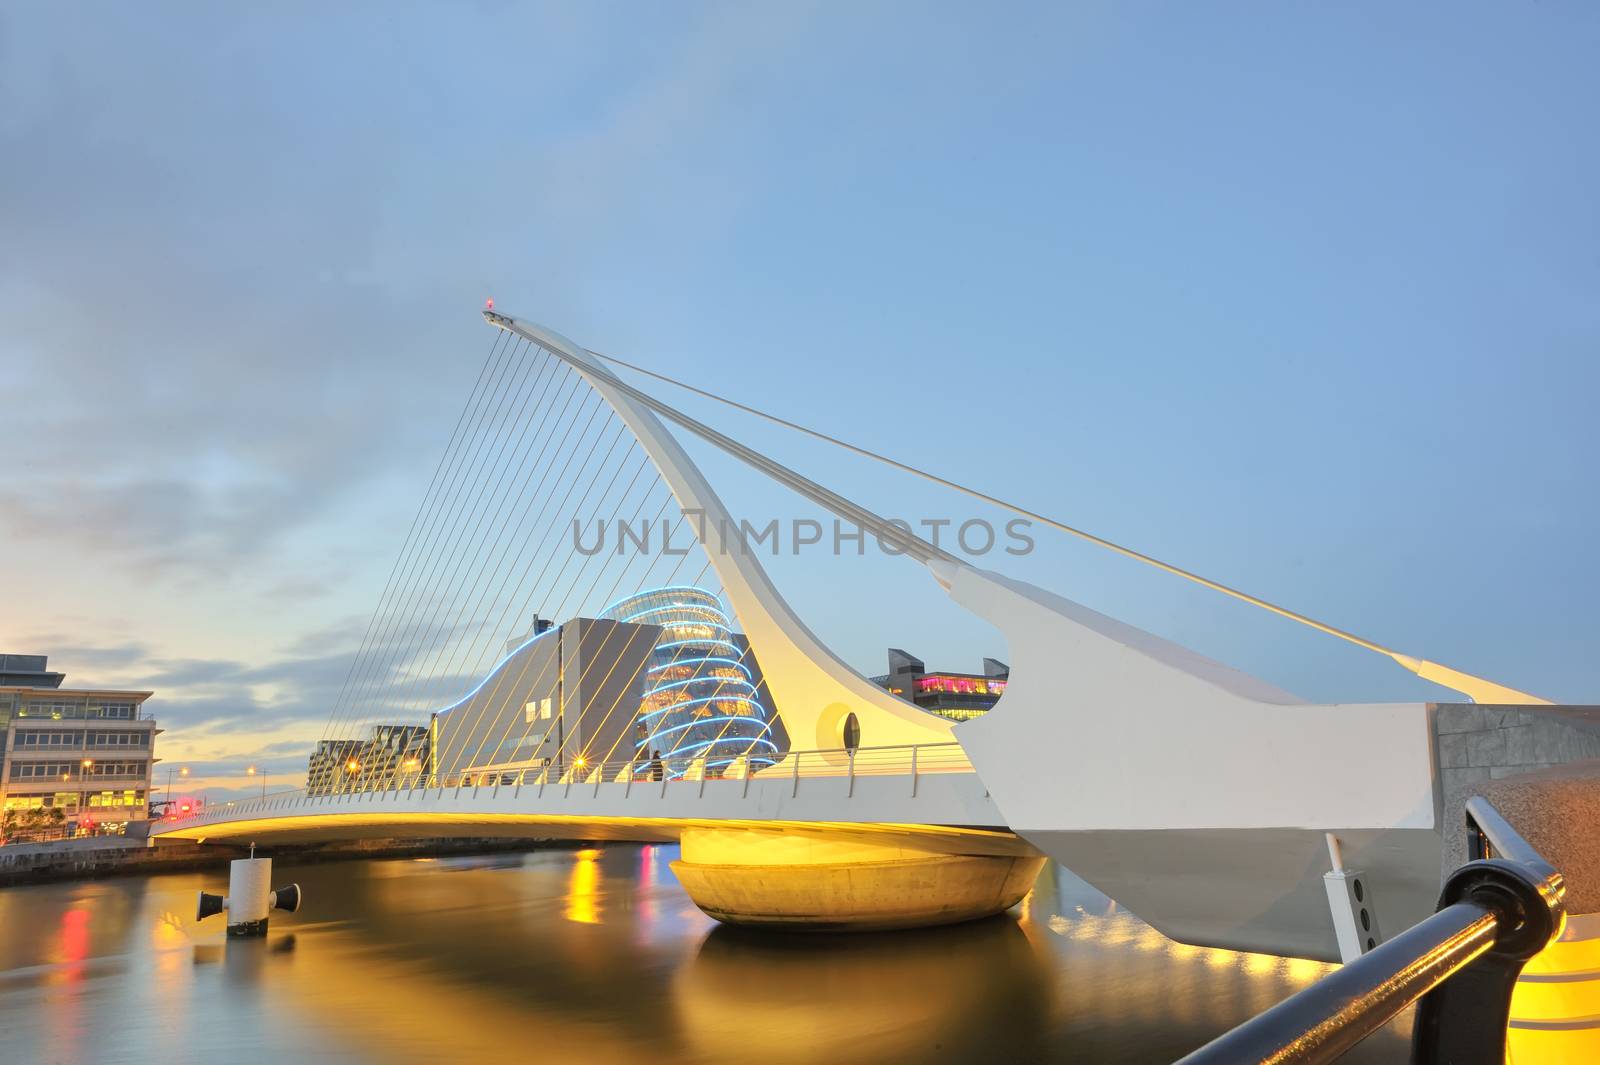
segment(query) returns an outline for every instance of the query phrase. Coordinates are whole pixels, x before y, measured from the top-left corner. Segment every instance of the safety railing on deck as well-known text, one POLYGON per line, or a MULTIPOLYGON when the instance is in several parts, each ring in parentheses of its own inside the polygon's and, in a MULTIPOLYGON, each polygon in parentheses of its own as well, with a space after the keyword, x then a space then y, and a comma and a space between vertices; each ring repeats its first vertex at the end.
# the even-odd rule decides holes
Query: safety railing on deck
POLYGON ((1565 918, 1563 878, 1512 828, 1487 800, 1475 796, 1466 803, 1469 861, 1447 876, 1436 913, 1288 999, 1182 1059, 1181 1065, 1324 1063, 1334 1061, 1412 1004, 1417 1004, 1411 1059, 1415 1065, 1504 1065, 1511 995, 1523 965, 1560 935, 1565 918))
POLYGON ((824 778, 844 781, 846 797, 854 797, 858 778, 905 777, 909 796, 916 797, 923 778, 931 774, 972 773, 972 766, 958 743, 945 743, 791 751, 778 756, 756 755, 752 761, 742 757, 724 765, 708 765, 703 757, 684 765, 681 759, 657 760, 648 758, 592 763, 580 757, 535 765, 490 765, 444 775, 431 774, 422 768, 367 775, 357 769, 334 785, 279 792, 260 798, 205 806, 165 819, 164 823, 228 819, 257 814, 285 814, 307 804, 378 802, 396 796, 435 795, 521 795, 532 790, 537 796, 599 794, 603 785, 622 785, 624 796, 681 794, 681 789, 697 788, 702 795, 708 783, 737 781, 740 796, 749 796, 751 780, 787 783, 793 796, 802 794, 804 782, 824 778))

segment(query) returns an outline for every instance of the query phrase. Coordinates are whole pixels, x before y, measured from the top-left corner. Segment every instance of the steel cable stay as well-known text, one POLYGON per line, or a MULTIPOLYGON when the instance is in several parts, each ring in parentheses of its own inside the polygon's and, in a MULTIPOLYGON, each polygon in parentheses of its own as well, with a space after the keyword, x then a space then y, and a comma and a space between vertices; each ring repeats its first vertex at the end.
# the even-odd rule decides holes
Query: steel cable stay
MULTIPOLYGON (((487 510, 486 499, 492 498, 491 477, 500 464, 509 440, 509 435, 498 431, 538 360, 525 360, 515 384, 499 393, 490 431, 486 435, 486 444, 469 473, 468 490, 460 495, 457 508, 449 514, 448 539, 442 550, 430 557, 428 570, 418 593, 422 613, 413 612, 412 617, 421 617, 412 630, 411 642, 393 662, 393 669, 411 671, 420 654, 427 655, 439 623, 455 594, 455 585, 463 557, 458 551, 464 535, 475 536, 487 510), (469 535, 466 520, 457 521, 457 513, 477 519, 469 535), (454 561, 441 564, 441 558, 454 561)), ((382 695, 392 691, 395 684, 405 682, 397 677, 394 681, 380 681, 370 694, 382 695)), ((370 724, 370 706, 368 715, 353 722, 358 732, 370 724)))
MULTIPOLYGON (((501 719, 509 708, 512 700, 518 692, 530 691, 542 687, 550 665, 548 658, 531 685, 524 685, 529 662, 525 660, 517 678, 506 692, 504 700, 501 704, 490 730, 484 730, 472 755, 468 760, 470 762, 478 758, 493 728, 498 726, 501 719)), ((472 721, 466 725, 464 730, 468 737, 477 732, 483 716, 491 706, 495 706, 495 701, 505 680, 505 675, 503 671, 496 680, 495 685, 472 721)), ((526 614, 534 599, 540 593, 548 567, 554 556, 546 559, 546 563, 523 605, 522 612, 526 614)), ((565 618, 568 601, 582 572, 581 568, 579 573, 575 575, 573 584, 556 604, 553 621, 559 624, 559 619, 565 618)), ((554 600, 554 593, 564 571, 565 561, 562 570, 558 570, 544 594, 546 602, 554 600)), ((643 510, 659 478, 646 491, 640 500, 638 509, 643 510)), ((604 563, 601 571, 596 577, 585 597, 592 593, 593 588, 604 574, 604 563)), ((584 505, 589 495, 587 490, 584 497, 579 504, 580 508, 584 505)), ((451 765, 451 771, 459 771, 460 765, 451 765)), ((570 560, 570 554, 563 557, 570 560)))
MULTIPOLYGON (((465 442, 460 430, 470 414, 477 406, 480 394, 492 373, 491 365, 498 369, 502 346, 498 342, 486 358, 477 383, 469 396, 438 465, 389 576, 339 694, 334 701, 323 735, 331 736, 356 683, 356 678, 365 665, 376 632, 386 628, 398 596, 397 575, 404 569, 407 575, 420 543, 416 535, 419 529, 430 530, 444 490, 440 485, 440 472, 453 481, 456 460, 465 442)), ((475 415, 473 421, 474 433, 477 420, 475 415)), ((408 576, 399 578, 403 584, 408 576)))
MULTIPOLYGON (((503 597, 512 571, 514 543, 521 537, 521 553, 526 554, 540 525, 544 509, 535 514, 534 505, 542 499, 542 488, 551 471, 543 462, 555 438, 555 433, 546 433, 531 467, 540 473, 539 481, 534 482, 530 473, 523 477, 523 485, 516 499, 522 508, 514 531, 508 539, 502 530, 501 540, 507 541, 489 573, 500 572, 501 581, 491 594, 486 584, 467 616, 477 621, 479 631, 474 641, 459 643, 455 654, 443 673, 445 678, 480 669, 497 636, 504 639, 503 627, 506 621, 510 603, 501 612, 499 628, 489 625, 485 617, 503 597), (534 516, 531 526, 528 518, 534 516)), ((435 683, 426 694, 427 703, 436 703, 441 695, 435 683)), ((569 382, 576 387, 580 379, 569 371, 569 382)), ((528 468, 526 462, 519 476, 528 468)))
MULTIPOLYGON (((491 636, 497 631, 504 628, 505 620, 512 605, 519 596, 535 561, 544 555, 544 544, 548 542, 551 532, 560 526, 558 512, 548 529, 539 549, 531 553, 527 552, 528 560, 523 569, 523 573, 511 598, 507 599, 506 604, 502 610, 499 623, 488 630, 491 636)), ((547 557, 545 565, 529 590, 521 611, 525 614, 536 598, 542 594, 549 595, 548 591, 541 593, 544 574, 548 571, 549 560, 547 557)), ((554 491, 560 488, 559 478, 557 484, 550 494, 535 492, 535 498, 544 497, 538 518, 535 523, 536 529, 554 498, 554 491)), ((491 692, 487 705, 492 702, 504 680, 503 673, 496 681, 496 687, 491 692)), ((590 486, 586 491, 586 496, 592 489, 595 480, 591 479, 590 486)), ((542 475, 540 482, 541 489, 548 477, 542 475)), ((568 486, 567 492, 569 496, 573 486, 568 486)), ((480 708, 480 716, 484 708, 480 708)))
MULTIPOLYGON (((607 654, 618 630, 614 627, 605 632, 595 654, 587 659, 577 677, 576 686, 580 693, 587 693, 586 681, 596 662, 610 659, 611 665, 607 672, 607 678, 632 648, 640 632, 636 626, 629 633, 619 653, 607 654)), ((616 708, 630 697, 630 685, 619 688, 619 693, 597 723, 582 721, 593 712, 588 706, 580 707, 579 718, 585 729, 585 745, 572 755, 573 764, 581 770, 587 763, 587 738, 603 730, 616 708)), ((545 665, 529 685, 523 685, 527 667, 526 663, 507 695, 485 740, 497 729, 516 692, 543 690, 550 663, 547 658, 545 665)), ((546 761, 553 761, 559 769, 565 764, 569 751, 567 745, 573 734, 564 731, 558 738, 557 748, 546 761)), ((533 730, 533 722, 526 722, 513 751, 525 745, 533 730)), ((459 767, 457 771, 465 771, 482 757, 482 742, 467 761, 468 765, 459 767)), ((514 720, 501 734, 497 742, 502 748, 515 726, 514 720)), ((564 702, 565 680, 559 681, 556 699, 564 702)), ((584 594, 586 599, 599 585, 603 571, 591 583, 590 590, 584 594)), ((629 565, 625 563, 613 587, 619 586, 627 571, 629 565)), ((670 494, 663 501, 657 512, 662 513, 670 500, 670 494)), ((564 717, 566 707, 562 705, 556 713, 564 717)), ((561 613, 565 614, 566 608, 564 599, 561 613)), ((647 576, 654 563, 645 570, 647 576)), ((635 705, 629 713, 638 712, 635 705)))
MULTIPOLYGON (((490 642, 488 646, 492 648, 495 637, 504 638, 505 626, 512 607, 522 593, 522 585, 526 582, 527 571, 523 576, 511 597, 506 599, 498 621, 492 624, 485 622, 482 627, 484 635, 490 642)), ((544 574, 543 569, 534 582, 524 603, 523 613, 526 614, 535 597, 540 595, 544 574)), ((626 498, 648 464, 640 461, 636 466, 632 477, 624 489, 622 498, 626 498)), ((602 501, 623 470, 627 468, 628 453, 625 451, 611 480, 602 496, 602 501)), ((484 661, 481 651, 474 665, 474 675, 481 673, 484 661)), ((530 555, 530 559, 539 557, 543 552, 543 542, 540 550, 530 555)), ((510 577, 510 571, 502 576, 502 588, 510 577)), ((490 703, 498 691, 498 684, 495 692, 491 692, 490 703)), ((438 705, 440 699, 436 696, 433 702, 438 705)), ((588 498, 587 492, 584 501, 579 503, 581 507, 588 498)), ((552 522, 552 529, 557 526, 558 522, 552 522)), ((538 499, 538 492, 533 496, 538 499)), ((546 499, 546 506, 550 500, 546 499)))
MULTIPOLYGON (((429 502, 435 499, 435 491, 440 475, 453 453, 463 424, 477 394, 487 378, 490 365, 505 335, 497 335, 489 354, 485 359, 472 392, 464 405, 445 448, 439 460, 381 593, 341 688, 341 696, 348 687, 357 664, 362 660, 371 639, 378 617, 382 614, 400 568, 401 563, 405 558, 424 515, 429 509, 429 502)), ((339 706, 337 697, 330 709, 328 722, 324 729, 325 734, 330 731, 339 706)))
MULTIPOLYGON (((804 425, 625 360, 586 348, 585 352, 609 363, 641 374, 935 484, 998 507, 1149 566, 1389 658, 1416 675, 1458 691, 1479 702, 1550 705, 1549 700, 1404 653, 1141 552, 1017 504, 804 425)), ((672 409, 616 378, 612 380, 631 396, 679 424, 685 424, 684 417, 675 417, 672 409)))
POLYGON ((439 546, 446 531, 453 526, 459 507, 464 483, 478 466, 488 438, 485 428, 506 380, 506 374, 520 349, 507 348, 487 395, 493 398, 481 404, 469 440, 460 454, 444 498, 419 552, 414 556, 401 594, 394 602, 389 621, 380 632, 377 653, 371 656, 350 694, 343 719, 328 738, 341 742, 365 719, 364 706, 381 679, 393 666, 396 656, 416 634, 407 627, 412 625, 419 588, 430 582, 436 566, 439 546))
MULTIPOLYGON (((427 657, 417 659, 419 668, 412 670, 411 684, 393 700, 398 705, 408 705, 420 695, 427 695, 439 670, 444 668, 443 652, 452 642, 460 643, 452 636, 460 630, 468 603, 478 591, 481 577, 505 535, 510 516, 502 523, 501 518, 507 504, 517 497, 505 480, 513 467, 520 471, 526 465, 527 453, 522 447, 528 431, 537 419, 552 375, 540 388, 532 417, 527 414, 527 404, 534 396, 530 393, 518 414, 515 424, 520 426, 512 452, 515 457, 502 468, 492 498, 499 500, 488 523, 492 527, 499 524, 499 536, 490 548, 490 531, 485 528, 483 538, 474 549, 466 568, 474 575, 467 596, 451 595, 456 604, 455 616, 443 627, 443 640, 432 647, 427 657), (487 547, 490 554, 483 555, 487 547)), ((554 360, 542 359, 538 370, 542 379, 545 370, 554 360)), ((472 539, 477 540, 476 527, 472 539)), ((480 515, 479 528, 484 523, 480 515)))
MULTIPOLYGON (((578 394, 574 392, 567 395, 568 405, 571 409, 572 419, 564 422, 559 417, 554 424, 558 426, 565 424, 565 431, 562 439, 563 445, 573 429, 582 418, 585 409, 589 410, 591 419, 598 410, 598 405, 589 407, 587 394, 574 406, 571 401, 578 394)), ((412 624, 413 642, 409 645, 402 645, 397 648, 398 656, 395 660, 394 668, 398 669, 400 663, 426 658, 433 648, 433 643, 420 647, 415 637, 419 627, 412 624)), ((447 528, 440 538, 442 544, 447 539, 451 545, 460 540, 459 518, 453 531, 447 528)), ((371 689, 366 695, 369 703, 385 690, 382 686, 371 689)), ((420 609, 426 610, 430 604, 428 597, 424 596, 420 609)), ((361 721, 355 723, 355 731, 360 732, 361 721)), ((575 381, 576 375, 568 375, 575 381)), ((447 638, 449 633, 441 633, 447 638)), ((392 678, 390 684, 396 683, 392 678)), ((340 738, 348 739, 348 736, 340 738)))

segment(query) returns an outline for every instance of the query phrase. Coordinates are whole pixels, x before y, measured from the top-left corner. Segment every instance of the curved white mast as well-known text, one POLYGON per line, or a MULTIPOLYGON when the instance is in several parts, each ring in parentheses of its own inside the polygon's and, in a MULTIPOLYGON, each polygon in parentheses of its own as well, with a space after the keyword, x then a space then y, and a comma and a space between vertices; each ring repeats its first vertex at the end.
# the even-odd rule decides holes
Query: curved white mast
MULTIPOLYGON (((694 462, 656 417, 655 411, 669 412, 679 424, 700 425, 621 382, 581 346, 551 330, 498 312, 484 311, 484 318, 491 324, 544 347, 573 368, 606 401, 636 437, 687 514, 699 515, 704 547, 733 610, 756 652, 778 713, 796 749, 840 748, 846 717, 856 715, 863 746, 950 742, 952 722, 928 713, 872 684, 832 653, 796 615, 776 589, 758 560, 743 547, 737 524, 694 462)), ((866 510, 747 449, 741 457, 794 488, 803 483, 824 495, 816 500, 923 561, 950 557, 866 510)))

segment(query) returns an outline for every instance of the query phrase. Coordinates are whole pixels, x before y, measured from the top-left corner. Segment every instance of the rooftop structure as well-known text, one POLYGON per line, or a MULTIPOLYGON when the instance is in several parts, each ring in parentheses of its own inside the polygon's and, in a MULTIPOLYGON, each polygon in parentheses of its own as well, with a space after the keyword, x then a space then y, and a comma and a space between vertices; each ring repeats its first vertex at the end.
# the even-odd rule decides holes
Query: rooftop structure
POLYGON ((966 721, 980 716, 992 708, 1004 693, 1010 673, 1009 665, 993 658, 983 658, 983 674, 960 673, 945 671, 929 671, 922 660, 901 649, 891 647, 888 651, 889 674, 873 678, 874 683, 932 713, 956 721, 966 721))

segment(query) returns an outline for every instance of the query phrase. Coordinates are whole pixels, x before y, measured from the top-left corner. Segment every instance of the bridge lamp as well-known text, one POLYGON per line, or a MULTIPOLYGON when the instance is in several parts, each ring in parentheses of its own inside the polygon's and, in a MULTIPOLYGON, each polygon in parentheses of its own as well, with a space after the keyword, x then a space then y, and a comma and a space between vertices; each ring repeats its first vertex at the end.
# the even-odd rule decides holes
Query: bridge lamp
POLYGON ((81 765, 84 769, 88 769, 92 768, 95 760, 88 758, 82 760, 81 765))
POLYGON ((359 771, 360 765, 358 761, 352 760, 347 763, 346 768, 347 772, 354 773, 359 771))

